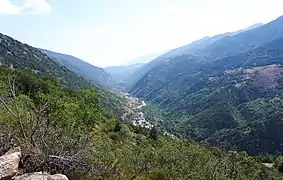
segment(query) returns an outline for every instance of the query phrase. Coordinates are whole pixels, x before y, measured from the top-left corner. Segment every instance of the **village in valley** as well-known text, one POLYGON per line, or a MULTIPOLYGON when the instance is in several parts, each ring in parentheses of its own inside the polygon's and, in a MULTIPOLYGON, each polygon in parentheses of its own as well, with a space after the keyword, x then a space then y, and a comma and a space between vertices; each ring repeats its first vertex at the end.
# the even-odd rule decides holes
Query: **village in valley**
POLYGON ((148 129, 152 129, 153 127, 153 125, 147 121, 146 120, 144 116, 144 113, 140 110, 141 108, 146 106, 146 103, 142 100, 138 98, 134 97, 127 93, 121 93, 126 100, 128 105, 122 118, 125 121, 129 121, 135 126, 140 126, 148 129))

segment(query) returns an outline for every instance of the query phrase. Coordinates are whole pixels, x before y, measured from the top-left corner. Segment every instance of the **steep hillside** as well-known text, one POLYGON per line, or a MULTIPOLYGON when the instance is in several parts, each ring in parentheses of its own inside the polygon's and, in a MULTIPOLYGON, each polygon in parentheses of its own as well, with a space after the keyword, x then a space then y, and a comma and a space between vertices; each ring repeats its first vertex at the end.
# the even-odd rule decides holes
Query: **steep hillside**
POLYGON ((128 86, 131 88, 145 75, 151 70, 156 67, 163 64, 175 59, 175 58, 184 54, 193 52, 194 50, 201 49, 214 42, 219 40, 225 36, 225 34, 221 34, 214 37, 206 37, 191 43, 191 44, 181 47, 171 50, 164 54, 159 56, 155 59, 148 63, 144 65, 140 68, 135 71, 135 73, 128 77, 130 78, 126 79, 128 86))
POLYGON ((65 67, 58 64, 52 59, 37 49, 30 46, 22 43, 7 36, 0 34, 0 58, 1 64, 6 64, 15 68, 25 68, 33 70, 35 73, 39 73, 45 75, 51 75, 59 78, 62 83, 72 88, 79 88, 90 87, 89 83, 79 76, 75 74, 69 70, 65 67))
MULTIPOLYGON (((162 66, 172 60, 181 59, 185 57, 190 59, 194 59, 196 58, 199 60, 206 58, 207 51, 211 51, 207 49, 205 49, 212 45, 217 44, 217 42, 221 40, 226 37, 228 38, 239 34, 243 32, 244 32, 258 28, 262 26, 262 24, 256 24, 244 29, 234 32, 229 32, 211 37, 205 37, 199 40, 193 42, 187 45, 174 49, 171 50, 159 56, 155 59, 136 71, 131 77, 131 81, 130 85, 133 86, 148 72, 153 68, 154 68, 160 65, 162 66), (189 56, 191 57, 186 57, 189 56)), ((207 59, 205 60, 211 60, 208 56, 207 59)), ((184 63, 184 67, 186 67, 185 65, 184 63)), ((174 62, 171 63, 174 64, 174 62)))
POLYGON ((185 135, 199 141, 203 141, 208 144, 235 150, 245 150, 251 154, 256 155, 263 153, 270 153, 275 154, 283 150, 281 145, 282 137, 281 131, 282 127, 282 98, 283 100, 282 91, 283 83, 282 79, 283 71, 282 65, 269 65, 265 66, 261 66, 244 69, 238 69, 226 71, 224 75, 211 77, 206 83, 208 87, 191 94, 180 104, 174 106, 183 107, 185 103, 187 108, 183 108, 183 114, 187 114, 186 118, 181 121, 183 122, 180 126, 185 135))
POLYGON ((252 49, 262 45, 278 38, 282 37, 283 23, 283 16, 271 22, 256 28, 237 34, 233 36, 227 36, 219 41, 216 42, 212 44, 206 48, 202 51, 195 53, 199 56, 199 60, 210 61, 223 58, 223 57, 230 56, 241 53, 246 52, 252 49))
MULTIPOLYGON (((131 90, 132 93, 148 99, 160 99, 160 101, 166 101, 166 97, 164 93, 176 94, 178 98, 180 95, 180 88, 182 84, 191 87, 190 82, 195 80, 194 76, 198 75, 200 73, 199 68, 205 66, 207 63, 225 58, 229 60, 229 57, 245 52, 276 39, 278 37, 282 37, 283 25, 283 16, 273 21, 260 27, 231 36, 227 36, 209 45, 204 49, 170 59, 163 60, 158 58, 150 63, 145 67, 143 68, 143 72, 147 74, 140 79, 131 90)), ((210 39, 200 40, 204 42, 210 39)))
POLYGON ((239 30, 235 32, 229 32, 222 34, 217 35, 212 37, 205 37, 199 40, 197 40, 187 45, 171 50, 162 55, 157 58, 161 59, 172 59, 176 57, 185 55, 196 52, 203 49, 212 44, 220 40, 225 37, 228 37, 236 35, 246 31, 248 31, 259 27, 263 25, 261 24, 255 24, 247 28, 239 30))
POLYGON ((95 88, 95 90, 99 92, 100 101, 103 107, 107 107, 107 113, 120 117, 124 113, 122 112, 123 106, 123 100, 113 93, 85 80, 83 76, 77 74, 57 62, 36 48, 34 48, 26 44, 24 44, 10 37, 0 34, 0 64, 7 65, 16 68, 31 70, 35 73, 39 75, 46 76, 52 76, 56 78, 66 87, 77 90, 82 89, 95 88))
POLYGON ((58 62, 60 64, 66 67, 81 76, 90 81, 94 84, 96 84, 100 85, 104 87, 111 88, 115 86, 115 82, 111 76, 111 75, 104 71, 102 68, 96 67, 78 58, 69 55, 53 52, 48 50, 40 49, 40 51, 41 51, 58 62))
MULTIPOLYGON (((281 98, 283 50, 282 48, 283 38, 274 38, 283 36, 283 18, 281 18, 255 29, 232 36, 226 37, 208 46, 203 50, 193 54, 179 57, 169 61, 165 61, 152 69, 132 88, 131 93, 161 106, 166 109, 167 115, 174 119, 180 119, 171 122, 178 123, 172 126, 167 117, 167 126, 170 127, 169 131, 183 132, 188 137, 214 145, 222 142, 224 147, 233 148, 237 150, 245 150, 253 154, 257 154, 267 152, 274 153, 278 151, 282 151, 280 143, 275 146, 271 146, 276 142, 281 140, 280 129, 274 129, 274 133, 268 142, 258 136, 265 136, 263 132, 270 131, 267 124, 263 127, 259 128, 264 119, 276 119, 276 123, 280 123, 281 117, 280 113, 276 118, 267 117, 267 114, 259 116, 264 108, 257 107, 258 103, 251 103, 259 100, 270 101, 274 98, 281 98), (246 111, 246 103, 250 103, 254 105, 252 111, 246 111), (248 129, 256 129, 257 133, 248 129), (240 133, 242 138, 238 138, 240 133), (249 126, 247 129, 243 128, 249 126)), ((271 108, 270 112, 277 112, 277 108, 271 108)), ((274 106, 271 104, 264 104, 267 106, 274 106)))

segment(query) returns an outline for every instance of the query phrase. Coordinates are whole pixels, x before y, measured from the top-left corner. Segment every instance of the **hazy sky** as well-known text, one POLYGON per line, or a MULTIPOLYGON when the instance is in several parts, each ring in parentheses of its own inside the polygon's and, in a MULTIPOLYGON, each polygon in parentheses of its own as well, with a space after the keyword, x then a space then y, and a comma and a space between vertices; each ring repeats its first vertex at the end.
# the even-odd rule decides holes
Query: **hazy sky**
POLYGON ((78 57, 97 66, 115 65, 124 63, 140 56, 156 53, 160 53, 173 48, 187 44, 194 40, 210 35, 241 29, 260 22, 267 22, 283 15, 283 0, 0 0, 0 32, 6 34, 30 45, 55 51, 70 54, 78 57))

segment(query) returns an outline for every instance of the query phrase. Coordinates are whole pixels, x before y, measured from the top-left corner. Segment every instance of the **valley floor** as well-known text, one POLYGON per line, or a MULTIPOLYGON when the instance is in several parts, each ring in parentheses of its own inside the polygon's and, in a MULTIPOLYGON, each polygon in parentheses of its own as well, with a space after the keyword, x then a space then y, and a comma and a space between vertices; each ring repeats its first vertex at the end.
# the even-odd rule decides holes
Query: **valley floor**
POLYGON ((126 93, 119 93, 126 99, 127 105, 125 111, 125 112, 122 117, 123 120, 129 122, 130 122, 135 126, 139 126, 144 127, 148 129, 152 129, 153 127, 153 125, 145 119, 144 113, 140 111, 141 108, 146 106, 146 103, 140 99, 138 98, 136 98, 126 93))

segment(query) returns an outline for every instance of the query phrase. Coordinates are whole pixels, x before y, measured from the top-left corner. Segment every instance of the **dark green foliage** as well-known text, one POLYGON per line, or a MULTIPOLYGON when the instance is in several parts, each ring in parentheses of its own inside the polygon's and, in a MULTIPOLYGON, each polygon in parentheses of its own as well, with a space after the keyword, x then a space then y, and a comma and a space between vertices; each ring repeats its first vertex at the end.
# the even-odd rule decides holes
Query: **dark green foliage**
POLYGON ((76 89, 90 87, 89 83, 66 68, 58 64, 52 59, 47 56, 37 49, 27 45, 19 42, 7 36, 0 34, 0 62, 9 66, 13 66, 14 68, 18 68, 29 69, 39 74, 46 75, 51 75, 60 79, 60 82, 69 87, 76 89))
POLYGON ((158 132, 156 128, 154 126, 150 131, 150 136, 148 136, 152 139, 156 141, 158 136, 158 132))
POLYGON ((258 162, 265 163, 274 163, 277 157, 275 155, 267 154, 263 154, 261 155, 256 157, 256 159, 258 162))

